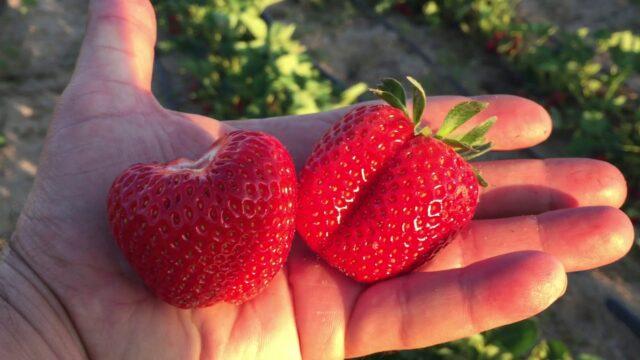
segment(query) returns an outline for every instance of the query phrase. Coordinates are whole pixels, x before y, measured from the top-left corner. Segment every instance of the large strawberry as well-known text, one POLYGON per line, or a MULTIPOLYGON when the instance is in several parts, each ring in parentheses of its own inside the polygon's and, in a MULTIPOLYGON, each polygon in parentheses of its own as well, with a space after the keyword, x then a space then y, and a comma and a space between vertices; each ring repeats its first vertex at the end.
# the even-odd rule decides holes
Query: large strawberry
POLYGON ((196 161, 178 159, 168 163, 135 164, 124 172, 114 182, 109 193, 108 208, 109 222, 117 243, 130 263, 150 290, 168 303, 183 308, 203 307, 218 301, 241 303, 258 294, 282 267, 288 254, 293 235, 297 195, 295 170, 290 155, 276 139, 263 133, 234 131, 217 141, 206 154, 196 161))
POLYGON ((478 203, 480 177, 467 161, 488 151, 491 144, 484 141, 484 136, 496 118, 489 119, 465 134, 453 136, 452 132, 486 107, 486 104, 474 101, 460 103, 449 112, 438 132, 433 134, 421 121, 426 102, 425 90, 413 79, 408 77, 413 89, 413 111, 411 117, 407 111, 405 91, 398 81, 388 78, 373 92, 389 104, 366 105, 355 108, 347 114, 326 133, 314 149, 301 175, 297 229, 308 245, 330 264, 358 281, 371 282, 387 278, 412 269, 426 261, 447 243, 457 231, 469 223, 478 203))

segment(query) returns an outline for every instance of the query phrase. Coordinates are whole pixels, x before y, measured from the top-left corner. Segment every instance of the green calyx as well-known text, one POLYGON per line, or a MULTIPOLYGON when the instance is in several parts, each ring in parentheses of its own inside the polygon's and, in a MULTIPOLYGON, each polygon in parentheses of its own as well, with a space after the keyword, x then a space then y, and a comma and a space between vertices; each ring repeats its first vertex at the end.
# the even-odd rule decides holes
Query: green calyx
MULTIPOLYGON (((453 133, 460 127, 487 107, 488 103, 476 101, 464 101, 453 107, 447 114, 441 126, 434 135, 431 130, 421 119, 426 107, 426 94, 422 86, 414 78, 406 76, 412 90, 412 113, 409 114, 405 89, 399 81, 391 78, 383 79, 380 85, 369 91, 392 106, 401 110, 407 118, 411 120, 414 126, 414 135, 431 136, 446 143, 467 160, 476 158, 490 151, 492 144, 486 140, 485 135, 497 119, 494 115, 465 133, 453 133)), ((474 168, 479 182, 483 187, 488 185, 474 168)))

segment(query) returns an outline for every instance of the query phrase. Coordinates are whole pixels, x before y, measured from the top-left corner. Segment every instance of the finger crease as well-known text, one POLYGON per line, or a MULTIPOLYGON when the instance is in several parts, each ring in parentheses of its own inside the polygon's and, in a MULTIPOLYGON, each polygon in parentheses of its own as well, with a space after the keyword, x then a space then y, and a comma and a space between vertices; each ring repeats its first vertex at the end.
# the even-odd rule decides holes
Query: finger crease
POLYGON ((544 230, 540 220, 540 216, 535 216, 534 214, 533 218, 536 228, 537 241, 540 247, 540 251, 547 252, 546 239, 545 235, 543 234, 544 230))
POLYGON ((397 281, 400 281, 400 289, 396 293, 396 299, 400 313, 400 319, 398 331, 402 348, 408 348, 412 347, 412 343, 410 340, 410 322, 412 319, 411 312, 409 311, 410 307, 409 291, 411 290, 407 283, 409 277, 402 277, 397 281))
POLYGON ((475 334, 481 332, 481 327, 476 317, 472 299, 473 299, 473 291, 470 285, 468 280, 466 280, 466 275, 467 275, 465 270, 460 270, 457 279, 458 284, 461 294, 462 307, 467 315, 468 320, 468 324, 470 327, 471 333, 475 334))
POLYGON ((150 27, 137 21, 130 18, 122 15, 110 14, 101 14, 94 17, 91 22, 96 23, 100 23, 101 21, 108 22, 115 20, 119 21, 137 28, 138 32, 144 35, 151 44, 155 43, 156 37, 151 34, 155 33, 150 27))
POLYGON ((466 227, 466 237, 468 241, 460 241, 461 257, 461 263, 459 267, 463 267, 473 262, 474 258, 480 258, 480 249, 477 243, 476 231, 474 231, 474 227, 472 224, 466 227), (468 249, 469 246, 472 249, 468 249))

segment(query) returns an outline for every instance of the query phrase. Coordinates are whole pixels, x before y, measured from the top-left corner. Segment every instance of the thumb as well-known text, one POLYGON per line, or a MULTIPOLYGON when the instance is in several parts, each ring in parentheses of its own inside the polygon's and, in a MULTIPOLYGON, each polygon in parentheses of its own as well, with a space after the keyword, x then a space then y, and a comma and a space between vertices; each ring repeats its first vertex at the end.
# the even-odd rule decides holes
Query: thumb
POLYGON ((118 94, 124 87, 134 88, 129 90, 142 90, 146 92, 150 92, 156 34, 156 23, 154 10, 149 0, 91 0, 89 7, 89 18, 86 31, 74 73, 66 93, 71 92, 73 96, 87 93, 118 94))

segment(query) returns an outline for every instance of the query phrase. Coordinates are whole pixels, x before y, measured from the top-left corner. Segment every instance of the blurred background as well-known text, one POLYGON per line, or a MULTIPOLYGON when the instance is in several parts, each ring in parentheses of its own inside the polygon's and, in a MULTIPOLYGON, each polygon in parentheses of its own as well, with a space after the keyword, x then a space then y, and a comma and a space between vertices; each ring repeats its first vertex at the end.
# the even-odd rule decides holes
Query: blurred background
MULTIPOLYGON (((316 112, 367 99, 366 84, 373 85, 382 76, 400 77, 409 74, 424 82, 429 94, 460 94, 509 93, 529 97, 543 104, 552 115, 555 127, 551 140, 529 151, 493 155, 499 157, 587 156, 614 162, 628 179, 630 197, 624 209, 638 226, 640 215, 640 0, 285 0, 154 0, 160 29, 153 90, 165 106, 224 119, 259 117, 316 112)), ((37 169, 37 161, 55 102, 70 77, 86 22, 87 0, 0 0, 0 246, 8 241, 37 169)), ((640 252, 637 246, 620 262, 592 272, 572 274, 567 294, 539 317, 456 342, 421 350, 379 354, 369 358, 384 359, 640 359, 640 252)))

